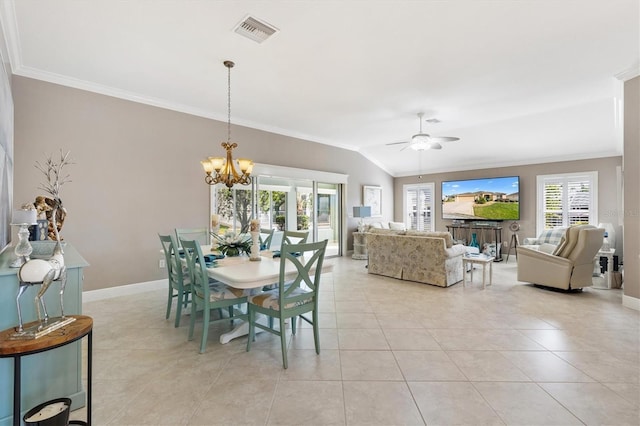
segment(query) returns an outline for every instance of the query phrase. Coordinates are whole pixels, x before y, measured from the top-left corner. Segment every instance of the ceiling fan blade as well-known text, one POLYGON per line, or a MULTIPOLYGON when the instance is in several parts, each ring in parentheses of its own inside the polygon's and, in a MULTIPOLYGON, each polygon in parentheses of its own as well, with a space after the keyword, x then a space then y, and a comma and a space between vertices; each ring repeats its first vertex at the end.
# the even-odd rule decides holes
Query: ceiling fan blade
POLYGON ((442 145, 440 143, 436 142, 431 142, 429 148, 430 149, 434 150, 438 150, 442 149, 442 145))
POLYGON ((436 136, 432 136, 431 138, 430 136, 430 140, 437 143, 438 142, 451 142, 460 140, 461 139, 457 137, 453 137, 439 136, 441 137, 436 136))
POLYGON ((401 149, 400 148, 400 152, 401 152, 410 147, 411 145, 412 144, 407 144, 406 146, 401 149))
POLYGON ((398 142, 388 143, 384 145, 389 146, 395 145, 406 144, 410 142, 407 141, 401 141, 403 142, 398 142))

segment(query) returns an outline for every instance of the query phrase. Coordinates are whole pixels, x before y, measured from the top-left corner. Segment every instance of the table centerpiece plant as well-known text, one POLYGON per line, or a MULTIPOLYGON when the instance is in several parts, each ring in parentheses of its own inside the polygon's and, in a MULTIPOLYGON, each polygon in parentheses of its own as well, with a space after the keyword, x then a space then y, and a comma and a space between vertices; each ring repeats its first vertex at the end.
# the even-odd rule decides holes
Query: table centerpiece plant
POLYGON ((243 253, 250 254, 252 242, 252 240, 250 236, 246 234, 238 234, 232 231, 228 231, 222 236, 212 232, 211 234, 214 239, 214 243, 217 244, 217 249, 223 254, 230 257, 237 256, 243 253))

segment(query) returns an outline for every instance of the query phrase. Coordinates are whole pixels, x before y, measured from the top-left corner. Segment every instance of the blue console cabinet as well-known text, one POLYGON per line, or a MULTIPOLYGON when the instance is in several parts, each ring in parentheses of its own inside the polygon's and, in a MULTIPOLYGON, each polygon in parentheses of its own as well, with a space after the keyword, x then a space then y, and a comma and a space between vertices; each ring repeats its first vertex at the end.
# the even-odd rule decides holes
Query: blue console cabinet
MULTIPOLYGON (((85 392, 82 381, 82 345, 80 341, 54 350, 27 356, 22 359, 22 375, 21 406, 23 413, 44 402, 58 398, 67 397, 72 399, 72 409, 83 407, 85 403, 85 392)), ((8 247, 0 255, 0 331, 18 325, 15 297, 18 290, 17 268, 9 268, 10 263, 16 258, 12 247, 8 247)), ((64 248, 64 257, 67 270, 67 283, 65 288, 64 301, 65 314, 82 314, 83 269, 89 264, 69 243, 64 248)), ((0 359, 0 426, 8 426, 12 424, 13 417, 13 358, 0 359)), ((37 319, 34 301, 39 286, 31 286, 20 299, 24 323, 37 319)), ((54 281, 45 295, 46 304, 50 317, 60 316, 59 297, 60 283, 54 281)), ((53 242, 40 242, 35 244, 53 244, 53 242)))

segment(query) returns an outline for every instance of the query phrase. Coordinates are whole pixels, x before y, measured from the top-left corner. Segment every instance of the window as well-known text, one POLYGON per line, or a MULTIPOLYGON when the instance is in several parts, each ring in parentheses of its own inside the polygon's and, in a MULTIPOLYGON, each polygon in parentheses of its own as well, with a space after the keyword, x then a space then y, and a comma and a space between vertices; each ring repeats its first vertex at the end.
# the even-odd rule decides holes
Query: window
POLYGON ((427 183, 416 185, 403 185, 403 191, 404 221, 407 229, 423 231, 434 231, 434 225, 433 217, 434 207, 434 183, 427 183))
POLYGON ((581 224, 590 224, 594 225, 598 224, 597 211, 597 172, 589 172, 554 175, 541 175, 537 177, 537 228, 538 234, 544 230, 581 224))

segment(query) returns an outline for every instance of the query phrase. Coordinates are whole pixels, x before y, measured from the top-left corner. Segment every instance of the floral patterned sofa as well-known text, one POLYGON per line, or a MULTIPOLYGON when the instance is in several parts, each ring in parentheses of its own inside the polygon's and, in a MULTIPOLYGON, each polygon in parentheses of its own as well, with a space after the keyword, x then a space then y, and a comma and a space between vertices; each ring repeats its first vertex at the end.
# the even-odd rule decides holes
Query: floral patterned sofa
POLYGON ((462 257, 467 247, 460 244, 454 245, 451 234, 447 232, 393 231, 394 230, 372 228, 367 231, 368 273, 381 275, 399 279, 419 282, 444 287, 457 283, 463 279, 462 257))

